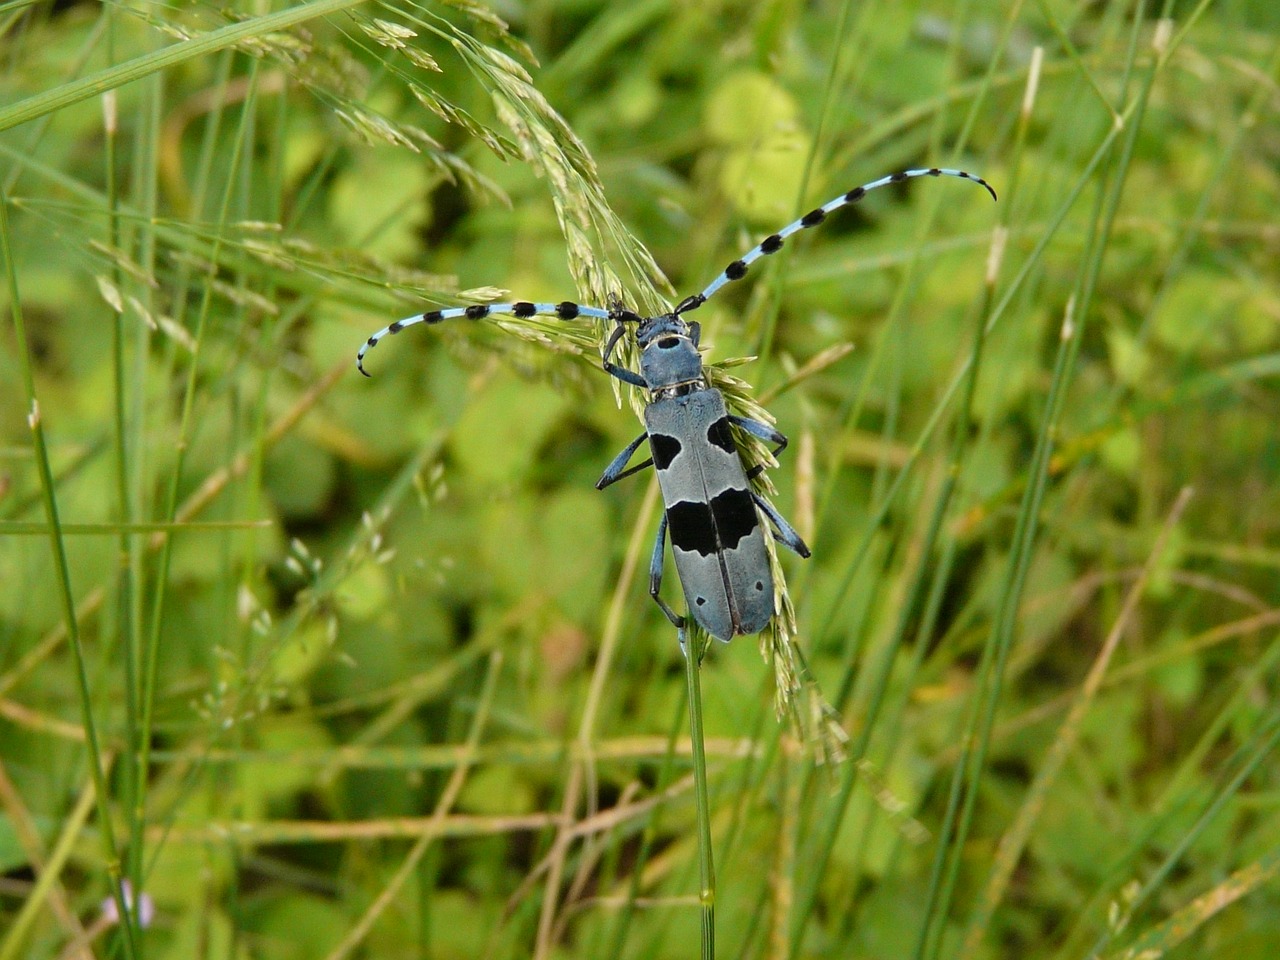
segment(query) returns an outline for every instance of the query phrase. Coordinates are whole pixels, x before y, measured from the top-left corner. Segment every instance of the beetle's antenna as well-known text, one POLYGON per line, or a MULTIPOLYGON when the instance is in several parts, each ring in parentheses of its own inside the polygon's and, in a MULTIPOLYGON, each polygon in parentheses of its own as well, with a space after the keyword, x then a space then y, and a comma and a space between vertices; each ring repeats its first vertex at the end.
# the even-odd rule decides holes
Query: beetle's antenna
POLYGON ((386 336, 395 334, 409 326, 421 323, 435 324, 445 320, 462 317, 477 320, 495 314, 510 315, 520 318, 525 318, 540 315, 555 316, 564 320, 572 320, 581 317, 600 319, 615 319, 613 311, 566 301, 556 304, 519 301, 511 303, 479 304, 463 307, 431 311, 391 323, 368 338, 358 351, 356 362, 357 367, 363 375, 370 376, 363 366, 363 360, 367 352, 386 336))
POLYGON ((933 177, 946 176, 972 181, 985 188, 995 201, 997 195, 993 188, 982 178, 961 170, 938 168, 908 170, 888 175, 855 188, 813 210, 768 237, 741 257, 731 263, 699 294, 685 298, 674 310, 675 315, 696 309, 726 284, 744 277, 751 263, 763 256, 777 252, 789 236, 822 223, 828 215, 842 207, 858 202, 868 193, 881 187, 919 177, 929 176, 933 177))

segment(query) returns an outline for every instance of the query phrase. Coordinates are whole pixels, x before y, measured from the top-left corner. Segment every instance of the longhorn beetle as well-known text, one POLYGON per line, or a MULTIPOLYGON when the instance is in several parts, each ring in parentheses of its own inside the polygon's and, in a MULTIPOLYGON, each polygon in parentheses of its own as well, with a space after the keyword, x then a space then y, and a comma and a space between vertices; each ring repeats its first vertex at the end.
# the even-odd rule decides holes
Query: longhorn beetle
POLYGON ((976 182, 996 198, 995 190, 983 179, 960 170, 933 168, 902 171, 871 181, 833 199, 779 230, 729 265, 700 293, 683 299, 670 313, 644 318, 616 303, 608 310, 567 301, 556 304, 520 301, 435 310, 397 321, 370 336, 357 354, 357 367, 364 375, 364 355, 385 336, 419 323, 433 324, 460 316, 475 320, 498 313, 523 318, 546 314, 568 321, 583 317, 614 322, 603 352, 603 369, 617 379, 648 391, 644 432, 615 457, 596 484, 600 490, 651 465, 655 467, 665 507, 658 529, 650 565, 650 595, 677 629, 686 622, 661 597, 665 542, 670 532, 674 560, 692 618, 711 635, 726 642, 735 635, 760 633, 775 613, 773 582, 760 513, 774 526, 774 538, 805 559, 811 550, 770 502, 750 488, 750 482, 765 466, 744 467, 730 425, 776 446, 775 457, 787 447, 788 439, 767 423, 728 414, 722 393, 708 384, 699 350, 700 324, 682 317, 701 306, 727 283, 743 278, 754 261, 778 251, 789 236, 822 223, 832 212, 861 200, 870 190, 922 176, 950 176, 976 182), (619 366, 610 359, 628 324, 633 324, 640 353, 640 374, 619 366), (627 463, 647 438, 652 457, 628 470, 627 463))

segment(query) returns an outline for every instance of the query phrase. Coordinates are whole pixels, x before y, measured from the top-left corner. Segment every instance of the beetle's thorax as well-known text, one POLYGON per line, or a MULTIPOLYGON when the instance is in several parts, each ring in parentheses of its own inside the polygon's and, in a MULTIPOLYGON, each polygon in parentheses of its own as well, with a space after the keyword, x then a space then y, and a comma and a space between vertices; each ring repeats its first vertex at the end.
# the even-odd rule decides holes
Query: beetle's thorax
POLYGON ((643 320, 636 333, 637 343, 641 350, 640 364, 641 374, 655 400, 685 394, 706 386, 701 357, 696 343, 687 325, 678 316, 669 314, 643 320))

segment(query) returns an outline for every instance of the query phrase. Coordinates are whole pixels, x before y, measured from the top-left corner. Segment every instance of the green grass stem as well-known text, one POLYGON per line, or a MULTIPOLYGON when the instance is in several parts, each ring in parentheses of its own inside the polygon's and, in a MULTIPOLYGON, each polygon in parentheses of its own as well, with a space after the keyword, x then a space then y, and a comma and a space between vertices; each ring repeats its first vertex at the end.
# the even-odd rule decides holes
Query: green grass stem
MULTIPOLYGON (((75 673, 88 755, 85 761, 94 784, 102 852, 110 888, 121 917, 127 916, 129 909, 122 887, 122 866, 113 828, 109 794, 103 764, 103 754, 93 711, 95 700, 89 679, 84 647, 78 625, 70 567, 64 538, 61 533, 56 491, 44 429, 44 420, 37 395, 29 343, 23 318, 22 301, 10 237, 9 196, 0 190, 0 252, 5 262, 7 287, 23 386, 27 401, 27 421, 34 449, 51 549, 55 561, 56 583, 64 617, 63 621, 75 660, 75 673)), ((132 960, 139 955, 131 926, 125 924, 124 955, 132 960)))
POLYGON ((679 642, 684 655, 689 717, 689 727, 692 746, 699 873, 698 901, 699 905, 700 945, 699 956, 704 960, 714 960, 716 955, 715 924, 716 885, 710 809, 711 805, 706 767, 704 722, 700 672, 709 638, 702 638, 699 630, 690 636, 681 628, 679 642))

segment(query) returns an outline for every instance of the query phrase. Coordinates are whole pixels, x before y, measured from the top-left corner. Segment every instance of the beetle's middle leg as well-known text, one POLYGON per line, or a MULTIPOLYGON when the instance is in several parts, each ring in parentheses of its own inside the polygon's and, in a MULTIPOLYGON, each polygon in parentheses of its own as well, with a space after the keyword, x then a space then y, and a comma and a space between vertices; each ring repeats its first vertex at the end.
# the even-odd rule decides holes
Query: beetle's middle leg
MULTIPOLYGON (((775 459, 789 444, 788 438, 766 423, 730 414, 729 420, 740 428, 758 438, 767 442, 777 444, 776 448, 772 451, 772 455, 775 459)), ((752 479, 760 474, 765 468, 764 464, 757 464, 747 472, 748 479, 752 479)))
POLYGON ((751 496, 756 505, 765 513, 776 529, 775 538, 803 558, 808 558, 812 553, 796 531, 781 515, 773 505, 763 497, 752 491, 751 496))
POLYGON ((614 459, 608 466, 596 484, 596 488, 600 490, 618 481, 645 469, 653 464, 652 458, 630 469, 623 469, 639 447, 648 437, 647 432, 641 434, 620 453, 614 459))
POLYGON ((668 521, 664 510, 659 524, 650 565, 650 594, 671 623, 681 630, 686 626, 686 619, 676 613, 660 596, 660 589, 663 576, 664 558, 668 521))

